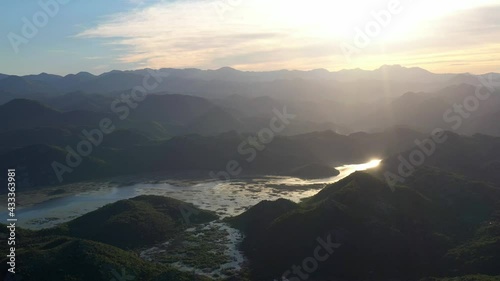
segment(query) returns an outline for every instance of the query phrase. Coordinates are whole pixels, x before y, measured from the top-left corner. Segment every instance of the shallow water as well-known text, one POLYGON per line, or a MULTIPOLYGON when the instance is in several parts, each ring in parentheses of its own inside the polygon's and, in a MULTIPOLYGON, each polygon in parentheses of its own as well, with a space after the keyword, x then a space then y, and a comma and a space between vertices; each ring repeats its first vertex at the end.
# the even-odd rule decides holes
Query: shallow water
MULTIPOLYGON (((367 163, 341 166, 336 168, 341 172, 338 176, 324 179, 306 180, 290 177, 280 177, 272 176, 249 179, 237 179, 226 182, 210 181, 193 183, 188 186, 169 182, 155 183, 140 183, 129 186, 102 188, 79 193, 29 206, 16 209, 18 225, 31 229, 40 229, 54 226, 99 208, 107 204, 141 195, 157 195, 166 196, 191 203, 200 208, 217 212, 219 216, 224 217, 238 215, 250 207, 264 200, 274 200, 283 198, 298 202, 302 199, 316 194, 324 185, 341 180, 354 172, 368 169, 377 166, 380 161, 374 160, 367 163)), ((8 212, 1 212, 1 216, 6 217, 8 212)))

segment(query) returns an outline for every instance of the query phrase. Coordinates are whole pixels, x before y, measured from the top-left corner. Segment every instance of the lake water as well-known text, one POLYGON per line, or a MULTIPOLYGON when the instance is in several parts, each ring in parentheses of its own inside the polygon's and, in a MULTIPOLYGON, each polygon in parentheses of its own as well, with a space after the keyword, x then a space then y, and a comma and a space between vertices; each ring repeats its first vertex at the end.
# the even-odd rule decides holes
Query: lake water
MULTIPOLYGON (((272 176, 249 179, 235 179, 228 182, 209 181, 203 182, 196 182, 187 186, 168 182, 154 183, 139 183, 134 185, 103 188, 83 192, 25 207, 16 209, 19 226, 31 229, 38 229, 50 227, 65 222, 101 207, 107 204, 141 195, 155 195, 166 196, 191 203, 200 208, 213 211, 222 217, 238 215, 250 207, 264 200, 274 200, 283 198, 298 202, 302 199, 314 195, 327 184, 341 180, 356 171, 360 171, 375 167, 379 164, 380 160, 375 160, 361 164, 346 165, 336 168, 341 172, 338 176, 324 179, 312 180, 306 180, 289 177, 280 177, 272 176)), ((7 211, 0 213, 2 217, 7 217, 7 211)))

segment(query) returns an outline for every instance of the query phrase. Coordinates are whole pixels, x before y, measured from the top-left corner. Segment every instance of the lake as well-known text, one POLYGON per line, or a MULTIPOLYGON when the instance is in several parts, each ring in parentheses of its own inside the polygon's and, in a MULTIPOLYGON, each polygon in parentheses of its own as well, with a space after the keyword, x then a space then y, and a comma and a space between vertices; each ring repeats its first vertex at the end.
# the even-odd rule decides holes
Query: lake
MULTIPOLYGON (((381 160, 374 160, 366 163, 346 165, 335 168, 341 172, 338 176, 323 179, 307 180, 290 177, 274 176, 267 176, 255 178, 234 179, 230 181, 192 181, 187 185, 167 180, 160 182, 146 182, 125 186, 101 187, 28 206, 20 207, 16 210, 19 226, 30 229, 48 228, 67 221, 97 209, 107 204, 141 195, 155 195, 166 196, 191 203, 200 208, 216 212, 220 217, 224 217, 237 215, 249 208, 264 200, 274 200, 283 198, 298 202, 302 199, 316 194, 327 184, 333 183, 342 179, 356 171, 366 170, 377 166, 381 160)), ((7 215, 7 210, 0 213, 5 219, 7 215)), ((19 193, 18 198, 24 195, 19 193)))

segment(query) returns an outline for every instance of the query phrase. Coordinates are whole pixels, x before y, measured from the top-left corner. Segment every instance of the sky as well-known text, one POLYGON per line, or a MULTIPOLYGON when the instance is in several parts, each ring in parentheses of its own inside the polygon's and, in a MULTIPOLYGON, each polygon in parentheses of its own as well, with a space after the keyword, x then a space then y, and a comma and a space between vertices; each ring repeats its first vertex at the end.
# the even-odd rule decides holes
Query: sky
POLYGON ((315 0, 302 1, 288 0, 181 0, 177 1, 145 0, 27 0, 23 1, 0 1, 0 10, 4 12, 0 20, 0 73, 21 75, 45 72, 63 75, 83 71, 99 74, 115 69, 119 70, 162 67, 214 69, 227 66, 242 70, 257 71, 287 69, 308 70, 322 68, 334 71, 342 69, 376 69, 382 65, 397 64, 409 67, 418 66, 437 73, 477 73, 500 72, 500 0, 438 0, 351 0, 347 1, 315 0))

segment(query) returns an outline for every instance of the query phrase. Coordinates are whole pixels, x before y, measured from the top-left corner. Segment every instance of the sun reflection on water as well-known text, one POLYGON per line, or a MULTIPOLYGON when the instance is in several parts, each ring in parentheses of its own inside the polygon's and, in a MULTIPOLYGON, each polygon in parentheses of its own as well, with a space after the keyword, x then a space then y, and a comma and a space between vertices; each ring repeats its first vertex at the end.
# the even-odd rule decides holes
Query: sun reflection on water
POLYGON ((345 165, 348 166, 354 166, 356 171, 362 171, 377 167, 381 162, 383 160, 375 159, 363 164, 351 165, 345 165))

